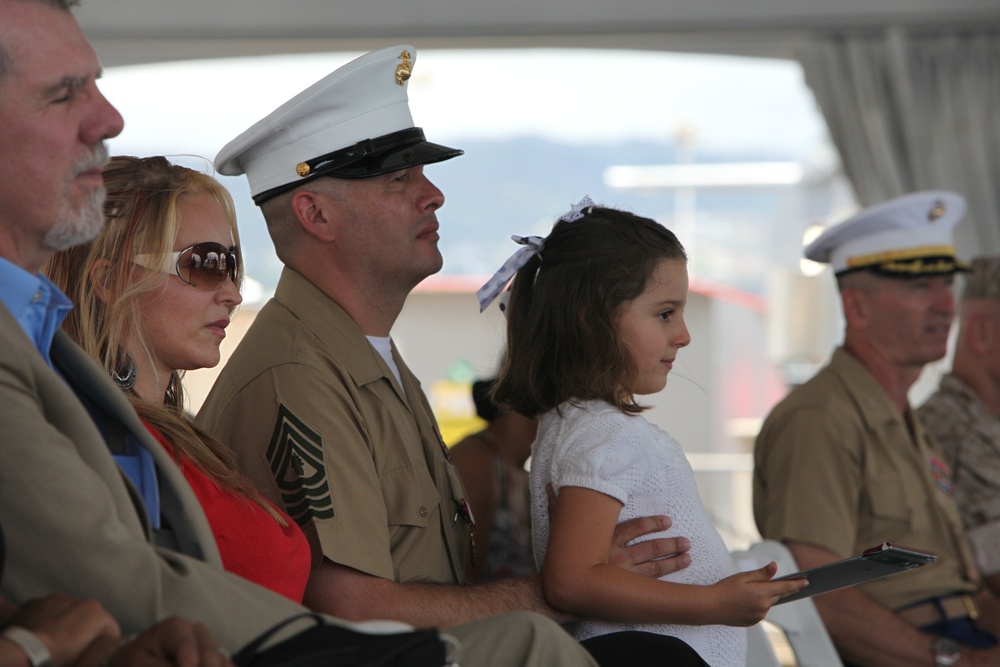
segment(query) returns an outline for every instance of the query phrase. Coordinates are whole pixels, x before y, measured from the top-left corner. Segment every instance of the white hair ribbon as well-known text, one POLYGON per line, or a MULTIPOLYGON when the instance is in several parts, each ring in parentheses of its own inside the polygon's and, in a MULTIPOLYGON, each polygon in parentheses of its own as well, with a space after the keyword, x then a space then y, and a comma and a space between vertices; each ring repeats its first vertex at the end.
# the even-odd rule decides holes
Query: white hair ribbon
POLYGON ((596 206, 589 196, 584 196, 576 205, 572 205, 570 210, 559 218, 560 221, 573 222, 583 217, 589 212, 584 209, 591 208, 596 206))
MULTIPOLYGON (((484 311, 501 293, 517 271, 525 265, 536 253, 540 258, 544 245, 544 238, 536 236, 523 237, 515 235, 511 237, 515 242, 524 246, 515 252, 487 282, 476 292, 480 305, 480 312, 484 311)), ((596 205, 589 196, 585 196, 575 205, 571 205, 571 210, 559 217, 560 221, 573 222, 589 214, 588 208, 592 208, 596 205)), ((504 312, 506 308, 507 295, 503 296, 500 307, 504 312)))
POLYGON ((500 294, 516 273, 520 269, 535 255, 540 255, 544 247, 544 238, 537 236, 524 237, 513 235, 512 240, 524 246, 511 255, 495 274, 477 291, 477 296, 480 306, 480 312, 484 311, 500 294))

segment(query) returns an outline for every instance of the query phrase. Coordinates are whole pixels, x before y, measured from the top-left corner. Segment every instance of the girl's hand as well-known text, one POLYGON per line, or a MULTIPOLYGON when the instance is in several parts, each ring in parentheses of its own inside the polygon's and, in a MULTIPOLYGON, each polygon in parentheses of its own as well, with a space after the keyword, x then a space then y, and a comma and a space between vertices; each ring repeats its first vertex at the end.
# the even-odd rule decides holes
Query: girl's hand
POLYGON ((713 601, 720 623, 732 626, 751 626, 763 619, 773 604, 782 598, 804 588, 809 583, 804 579, 785 580, 776 582, 770 581, 778 569, 776 563, 772 562, 762 568, 736 574, 726 578, 711 586, 713 601))

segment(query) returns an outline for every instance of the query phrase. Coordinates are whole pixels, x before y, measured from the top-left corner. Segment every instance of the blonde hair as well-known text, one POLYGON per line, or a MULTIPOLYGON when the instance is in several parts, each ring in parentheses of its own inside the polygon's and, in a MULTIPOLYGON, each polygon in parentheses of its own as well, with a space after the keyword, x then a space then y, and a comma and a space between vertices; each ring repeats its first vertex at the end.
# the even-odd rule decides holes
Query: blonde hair
MULTIPOLYGON (((228 192, 212 177, 192 169, 172 164, 164 157, 140 158, 116 155, 102 171, 107 192, 104 208, 106 223, 98 237, 91 242, 55 254, 43 271, 76 304, 62 328, 109 372, 119 372, 124 341, 135 340, 140 348, 127 353, 154 358, 141 323, 142 305, 165 286, 170 275, 157 271, 140 271, 127 259, 145 254, 163 256, 171 253, 178 229, 178 203, 187 196, 210 195, 223 207, 236 245, 239 241, 234 204, 228 192), (106 264, 106 270, 93 269, 98 262, 106 264)), ((154 426, 174 445, 178 459, 190 461, 218 485, 261 506, 282 526, 288 523, 239 471, 237 457, 228 447, 194 425, 184 409, 183 371, 174 370, 162 404, 143 401, 133 390, 125 392, 142 419, 154 426)), ((243 276, 242 255, 237 252, 238 276, 243 276)))

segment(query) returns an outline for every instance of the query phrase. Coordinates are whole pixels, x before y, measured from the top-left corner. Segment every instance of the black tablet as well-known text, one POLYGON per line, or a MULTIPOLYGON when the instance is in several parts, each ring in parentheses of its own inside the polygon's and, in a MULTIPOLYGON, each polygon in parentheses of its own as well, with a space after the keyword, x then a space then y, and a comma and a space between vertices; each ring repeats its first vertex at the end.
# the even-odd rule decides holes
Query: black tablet
POLYGON ((884 577, 901 573, 933 563, 938 557, 933 553, 912 548, 885 543, 865 551, 860 555, 807 570, 801 571, 775 578, 774 581, 803 578, 809 580, 809 586, 778 601, 779 604, 867 582, 884 577))

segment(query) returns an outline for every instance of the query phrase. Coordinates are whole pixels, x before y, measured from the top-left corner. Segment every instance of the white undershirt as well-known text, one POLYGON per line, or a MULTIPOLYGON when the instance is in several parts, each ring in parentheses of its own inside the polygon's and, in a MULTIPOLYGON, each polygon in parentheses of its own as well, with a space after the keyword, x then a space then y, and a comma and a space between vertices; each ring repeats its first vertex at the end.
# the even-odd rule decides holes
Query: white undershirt
POLYGON ((366 336, 367 340, 380 355, 389 367, 399 386, 405 393, 405 389, 402 384, 400 372, 395 362, 392 354, 391 337, 384 337, 366 336))

